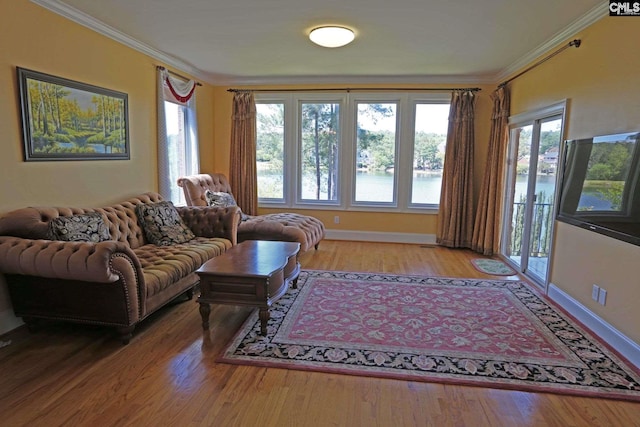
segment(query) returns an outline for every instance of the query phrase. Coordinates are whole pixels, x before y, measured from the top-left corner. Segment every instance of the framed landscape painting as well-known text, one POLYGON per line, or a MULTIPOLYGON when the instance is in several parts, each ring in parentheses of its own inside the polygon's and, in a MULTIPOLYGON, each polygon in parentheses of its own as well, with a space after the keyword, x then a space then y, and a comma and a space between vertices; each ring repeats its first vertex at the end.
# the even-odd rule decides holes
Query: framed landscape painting
POLYGON ((17 67, 22 117, 25 161, 129 159, 128 108, 127 94, 38 72, 17 67))

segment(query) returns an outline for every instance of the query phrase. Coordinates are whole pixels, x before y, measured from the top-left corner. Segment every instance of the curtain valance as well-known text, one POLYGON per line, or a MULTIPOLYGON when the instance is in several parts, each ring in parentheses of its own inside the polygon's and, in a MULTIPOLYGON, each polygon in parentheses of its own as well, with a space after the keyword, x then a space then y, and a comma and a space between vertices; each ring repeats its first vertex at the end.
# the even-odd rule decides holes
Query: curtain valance
POLYGON ((196 84, 196 80, 190 80, 186 81, 173 76, 165 69, 160 70, 163 86, 164 98, 182 105, 186 105, 192 97, 195 92, 196 84))

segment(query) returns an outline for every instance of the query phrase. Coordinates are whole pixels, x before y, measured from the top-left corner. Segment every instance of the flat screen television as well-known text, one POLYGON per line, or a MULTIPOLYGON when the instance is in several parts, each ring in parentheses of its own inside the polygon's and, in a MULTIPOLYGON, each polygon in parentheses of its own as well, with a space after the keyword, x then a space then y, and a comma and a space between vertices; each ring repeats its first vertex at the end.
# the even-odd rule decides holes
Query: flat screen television
POLYGON ((640 131, 564 141, 562 182, 557 220, 640 246, 640 131))

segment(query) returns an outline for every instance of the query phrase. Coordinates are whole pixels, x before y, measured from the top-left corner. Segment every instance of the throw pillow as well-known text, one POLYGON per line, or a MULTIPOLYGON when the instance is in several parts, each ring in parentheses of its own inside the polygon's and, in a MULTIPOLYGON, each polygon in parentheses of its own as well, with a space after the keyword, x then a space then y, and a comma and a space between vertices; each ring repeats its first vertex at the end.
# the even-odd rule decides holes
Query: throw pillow
MULTIPOLYGON (((226 207, 237 206, 237 202, 232 194, 224 192, 214 192, 208 189, 205 192, 205 198, 207 202, 208 206, 217 207, 226 207)), ((246 221, 250 217, 241 211, 241 221, 246 221)))
POLYGON ((93 242, 95 243, 110 240, 111 238, 109 230, 104 220, 103 215, 97 212, 90 212, 92 213, 80 214, 66 217, 62 216, 52 219, 49 224, 49 234, 48 236, 50 240, 93 242))
POLYGON ((238 206, 232 194, 224 192, 214 192, 210 190, 206 190, 205 194, 205 198, 207 202, 208 206, 219 207, 223 207, 238 206))
POLYGON ((148 241, 153 244, 160 246, 168 246, 174 244, 184 243, 195 238, 194 233, 186 226, 172 202, 168 201, 153 203, 144 203, 136 206, 136 213, 148 241))

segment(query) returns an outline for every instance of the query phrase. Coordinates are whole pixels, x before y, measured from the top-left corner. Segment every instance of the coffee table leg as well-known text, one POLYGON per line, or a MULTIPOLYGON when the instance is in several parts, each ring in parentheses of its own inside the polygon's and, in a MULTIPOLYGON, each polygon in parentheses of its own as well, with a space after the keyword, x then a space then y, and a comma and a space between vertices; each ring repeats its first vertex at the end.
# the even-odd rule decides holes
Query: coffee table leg
POLYGON ((210 306, 208 303, 200 302, 200 305, 199 310, 202 320, 202 324, 203 330, 208 330, 209 328, 209 322, 210 310, 211 312, 210 306))
POLYGON ((261 335, 266 336, 267 332, 267 323, 270 317, 270 314, 268 308, 260 308, 259 315, 260 320, 261 324, 261 335))

